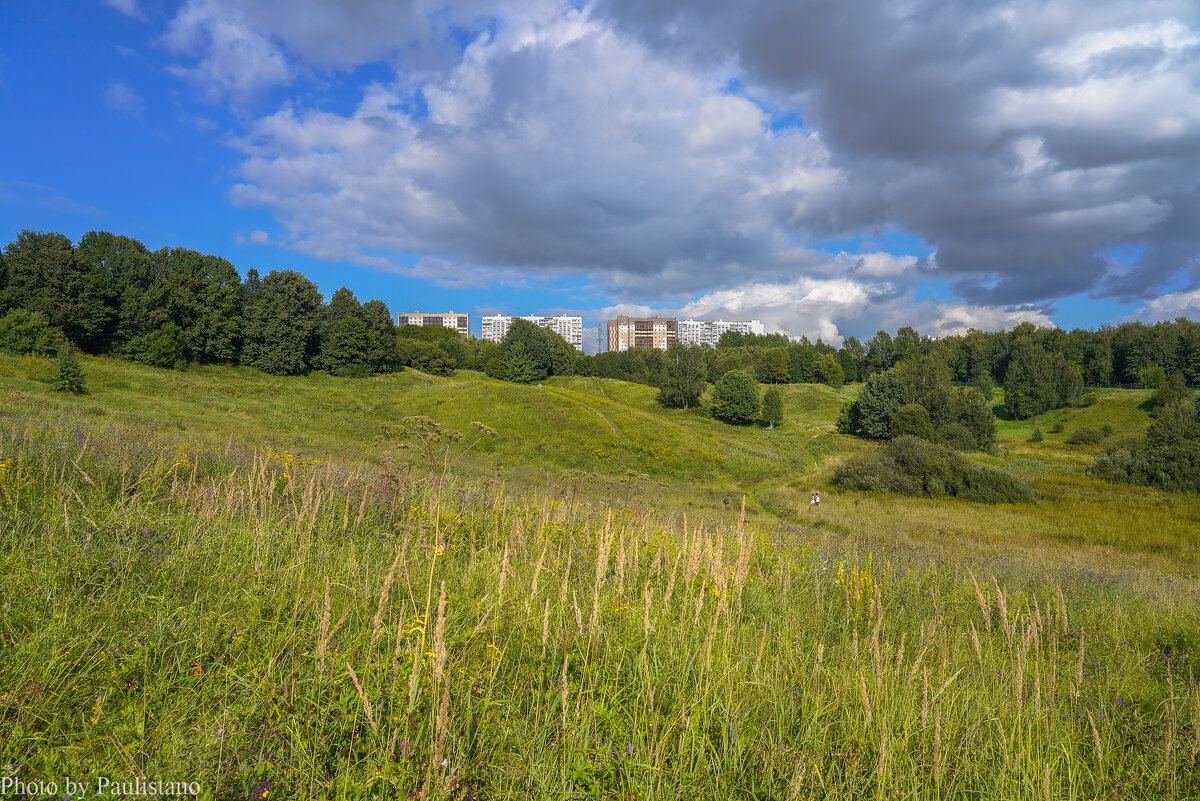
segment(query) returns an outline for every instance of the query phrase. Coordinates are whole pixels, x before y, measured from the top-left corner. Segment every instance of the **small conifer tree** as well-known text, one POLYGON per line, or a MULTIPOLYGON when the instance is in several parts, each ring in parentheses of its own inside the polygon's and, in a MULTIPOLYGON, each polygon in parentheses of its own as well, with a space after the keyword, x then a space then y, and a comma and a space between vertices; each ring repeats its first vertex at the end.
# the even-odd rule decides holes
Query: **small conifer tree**
POLYGON ((1042 442, 1044 439, 1044 435, 1040 427, 1035 424, 1033 428, 1031 436, 1029 440, 1031 442, 1042 442))
POLYGON ((86 390, 83 373, 78 354, 73 345, 65 342, 60 348, 56 361, 56 369, 53 379, 53 390, 60 392, 66 392, 77 395, 85 394, 86 390))

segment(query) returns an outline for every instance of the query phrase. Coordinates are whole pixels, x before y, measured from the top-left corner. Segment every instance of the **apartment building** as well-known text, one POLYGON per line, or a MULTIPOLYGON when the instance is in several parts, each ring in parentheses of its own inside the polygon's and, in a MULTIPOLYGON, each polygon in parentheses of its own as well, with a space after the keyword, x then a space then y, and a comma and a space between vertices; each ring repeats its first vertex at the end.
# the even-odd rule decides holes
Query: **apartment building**
POLYGON ((521 317, 504 315, 486 315, 481 318, 482 330, 481 335, 484 340, 499 342, 503 340, 514 320, 522 319, 555 332, 579 351, 583 352, 583 326, 582 317, 565 315, 551 316, 526 315, 521 317))
POLYGON ((445 327, 456 330, 460 336, 469 337, 470 333, 470 314, 461 314, 453 312, 448 312, 440 314, 431 314, 418 311, 410 313, 397 315, 397 324, 401 326, 406 325, 445 327))
POLYGON ((682 344, 715 347, 720 339, 721 335, 727 331, 737 331, 743 333, 760 335, 764 333, 764 324, 757 320, 741 321, 727 321, 723 320, 709 321, 685 320, 678 323, 678 339, 682 344))
POLYGON ((625 351, 633 347, 666 349, 677 337, 677 322, 676 318, 654 317, 632 317, 623 315, 607 322, 607 347, 603 350, 613 352, 625 351))

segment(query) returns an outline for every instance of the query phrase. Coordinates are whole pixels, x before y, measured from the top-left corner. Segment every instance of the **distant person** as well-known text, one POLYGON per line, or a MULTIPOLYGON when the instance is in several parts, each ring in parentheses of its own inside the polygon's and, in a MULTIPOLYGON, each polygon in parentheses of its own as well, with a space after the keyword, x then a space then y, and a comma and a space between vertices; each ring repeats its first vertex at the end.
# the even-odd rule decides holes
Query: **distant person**
POLYGON ((817 506, 818 502, 816 493, 813 493, 810 497, 810 506, 817 506))

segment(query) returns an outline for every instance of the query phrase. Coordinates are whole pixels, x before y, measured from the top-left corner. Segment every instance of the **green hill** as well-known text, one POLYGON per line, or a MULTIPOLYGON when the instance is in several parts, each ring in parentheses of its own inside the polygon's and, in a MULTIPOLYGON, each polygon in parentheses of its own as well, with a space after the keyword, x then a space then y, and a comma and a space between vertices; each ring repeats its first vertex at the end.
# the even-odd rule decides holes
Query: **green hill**
POLYGON ((372 379, 274 378, 244 369, 199 368, 180 373, 86 358, 90 396, 51 393, 46 360, 0 358, 0 749, 22 776, 196 781, 203 801, 267 798, 725 799, 730 798, 1198 798, 1199 691, 1188 667, 1200 653, 1197 561, 1200 506, 1197 497, 1103 484, 1078 472, 1097 447, 1064 444, 1078 424, 1144 429, 1143 393, 1097 393, 1093 405, 1057 413, 1065 430, 1029 444, 1030 423, 1003 422, 998 452, 977 457, 1029 480, 1039 503, 995 506, 832 491, 824 482, 837 460, 873 444, 835 433, 832 420, 854 388, 784 387, 788 423, 774 430, 726 427, 700 414, 659 408, 649 387, 576 377, 517 387, 468 373, 444 380, 410 372, 372 379), (468 435, 451 446, 445 479, 420 451, 391 449, 378 437, 387 425, 415 414, 468 435), (499 432, 472 446, 473 421, 499 432), (743 492, 750 512, 743 526, 736 509, 743 492), (815 488, 826 498, 820 510, 806 504, 815 488))

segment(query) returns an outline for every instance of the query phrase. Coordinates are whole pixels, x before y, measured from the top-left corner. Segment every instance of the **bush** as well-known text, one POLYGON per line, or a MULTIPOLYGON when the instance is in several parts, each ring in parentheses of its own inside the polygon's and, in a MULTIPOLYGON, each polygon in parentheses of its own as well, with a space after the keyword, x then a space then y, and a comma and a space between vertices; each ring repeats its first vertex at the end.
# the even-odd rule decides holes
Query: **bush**
POLYGON ((1050 433, 1063 433, 1065 429, 1065 424, 1061 421, 1054 421, 1049 428, 1050 433))
POLYGON ((1089 427, 1081 427, 1074 430, 1067 440, 1067 444, 1078 445, 1096 445, 1103 441, 1105 436, 1102 431, 1089 427))
POLYGON ((933 497, 950 496, 965 500, 987 503, 1003 503, 1034 502, 1033 493, 1026 484, 1003 470, 979 464, 968 457, 949 448, 925 442, 913 436, 902 436, 891 441, 872 453, 856 455, 838 467, 833 476, 833 484, 849 490, 891 492, 916 497, 933 497))
POLYGON ((46 355, 56 355, 63 337, 60 332, 51 326, 47 317, 42 312, 13 309, 0 318, 0 350, 16 355, 35 353, 46 355))
POLYGON ((929 412, 920 404, 911 403, 900 407, 893 418, 891 425, 891 437, 913 436, 926 440, 933 440, 934 432, 929 412))
POLYGON ((1044 435, 1040 427, 1036 425, 1034 425, 1031 436, 1029 439, 1030 442, 1042 442, 1044 439, 1044 435))
POLYGON ((756 382, 748 373, 740 370, 734 370, 724 374, 714 387, 710 404, 712 416, 721 421, 736 425, 748 425, 758 418, 760 403, 756 382))

